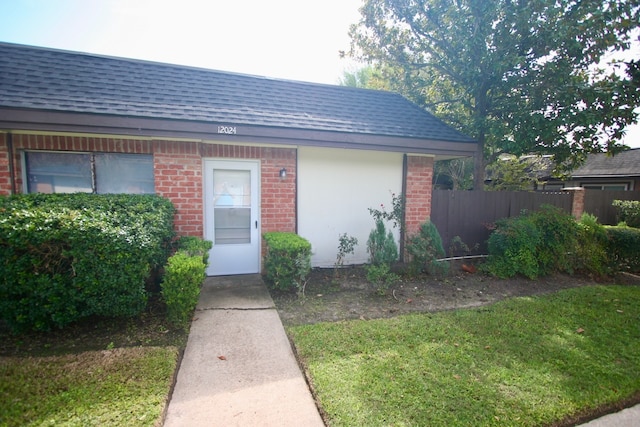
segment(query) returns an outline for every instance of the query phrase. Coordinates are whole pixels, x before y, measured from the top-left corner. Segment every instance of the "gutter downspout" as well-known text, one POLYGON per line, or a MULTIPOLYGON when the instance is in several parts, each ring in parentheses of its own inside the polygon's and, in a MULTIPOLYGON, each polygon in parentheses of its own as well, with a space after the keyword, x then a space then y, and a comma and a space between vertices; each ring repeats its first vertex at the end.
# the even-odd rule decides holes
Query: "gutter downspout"
POLYGON ((10 179, 11 187, 10 194, 12 195, 16 194, 15 176, 14 159, 14 155, 12 135, 9 131, 6 135, 6 139, 8 155, 8 164, 10 179))
POLYGON ((406 206, 407 174, 407 154, 405 153, 403 154, 402 175, 402 183, 401 187, 402 201, 403 205, 401 222, 400 231, 400 245, 399 249, 400 255, 400 261, 404 262, 405 258, 404 254, 405 250, 405 238, 406 216, 406 206))

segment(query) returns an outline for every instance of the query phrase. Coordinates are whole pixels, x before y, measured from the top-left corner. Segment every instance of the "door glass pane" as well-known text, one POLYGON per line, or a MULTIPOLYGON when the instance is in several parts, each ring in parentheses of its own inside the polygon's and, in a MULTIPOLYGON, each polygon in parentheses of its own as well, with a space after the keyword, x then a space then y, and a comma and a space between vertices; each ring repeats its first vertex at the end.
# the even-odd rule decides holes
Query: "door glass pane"
POLYGON ((90 154, 66 153, 36 152, 25 152, 26 159, 27 177, 27 189, 29 193, 59 193, 92 192, 92 186, 90 154))
POLYGON ((214 202, 214 226, 215 244, 242 244, 251 243, 251 178, 250 171, 224 170, 214 170, 213 174, 214 202))
POLYGON ((98 194, 115 193, 142 194, 154 194, 153 156, 140 154, 125 154, 97 153, 95 157, 96 183, 96 189, 98 194))

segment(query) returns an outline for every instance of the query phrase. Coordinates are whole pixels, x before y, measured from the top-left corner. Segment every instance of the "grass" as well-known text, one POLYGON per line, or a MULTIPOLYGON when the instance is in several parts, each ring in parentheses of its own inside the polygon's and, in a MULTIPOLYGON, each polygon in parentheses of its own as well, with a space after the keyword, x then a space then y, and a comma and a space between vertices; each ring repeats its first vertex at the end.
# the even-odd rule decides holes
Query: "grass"
POLYGON ((164 313, 156 304, 139 317, 123 319, 96 319, 72 325, 62 330, 13 336, 5 330, 0 330, 0 426, 149 426, 160 425, 169 394, 180 351, 186 345, 187 331, 174 328, 167 323, 164 313))
POLYGON ((310 376, 313 387, 330 426, 400 426, 501 425, 533 426, 561 424, 563 420, 576 419, 608 405, 638 396, 640 389, 640 288, 635 286, 592 286, 561 291, 552 295, 512 299, 481 308, 430 314, 414 314, 389 319, 327 323, 292 327, 288 329, 300 357, 310 376))
POLYGON ((0 357, 0 405, 3 409, 0 414, 0 426, 118 426, 122 425, 139 426, 150 426, 158 424, 167 398, 178 357, 178 350, 174 347, 139 347, 97 351, 92 351, 62 356, 34 357, 0 357))

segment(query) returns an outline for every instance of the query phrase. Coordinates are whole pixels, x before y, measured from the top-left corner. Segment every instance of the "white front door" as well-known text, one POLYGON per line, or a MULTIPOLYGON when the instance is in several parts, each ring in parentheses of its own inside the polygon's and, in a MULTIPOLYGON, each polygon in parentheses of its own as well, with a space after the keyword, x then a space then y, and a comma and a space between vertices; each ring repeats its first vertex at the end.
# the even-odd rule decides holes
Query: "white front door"
POLYGON ((258 273, 260 268, 259 197, 258 161, 228 160, 204 160, 205 220, 205 238, 213 242, 207 274, 211 276, 258 273))

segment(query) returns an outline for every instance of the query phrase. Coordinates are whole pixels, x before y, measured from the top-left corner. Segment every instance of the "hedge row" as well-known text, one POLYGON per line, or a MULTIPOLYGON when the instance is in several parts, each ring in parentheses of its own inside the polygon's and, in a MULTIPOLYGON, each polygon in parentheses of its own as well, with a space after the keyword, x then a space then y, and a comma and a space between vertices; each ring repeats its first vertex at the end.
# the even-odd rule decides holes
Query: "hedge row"
POLYGON ((27 329, 45 330, 55 327, 62 327, 72 322, 92 315, 107 316, 132 316, 141 312, 146 304, 145 280, 149 275, 151 269, 165 264, 171 248, 171 242, 174 236, 173 225, 174 207, 168 200, 152 195, 34 194, 0 197, 0 316, 14 332, 27 329))
POLYGON ((305 239, 295 233, 279 232, 270 232, 264 234, 267 250, 264 263, 266 284, 271 288, 275 289, 284 290, 297 289, 299 293, 303 294, 307 278, 311 270, 311 244, 305 239))

